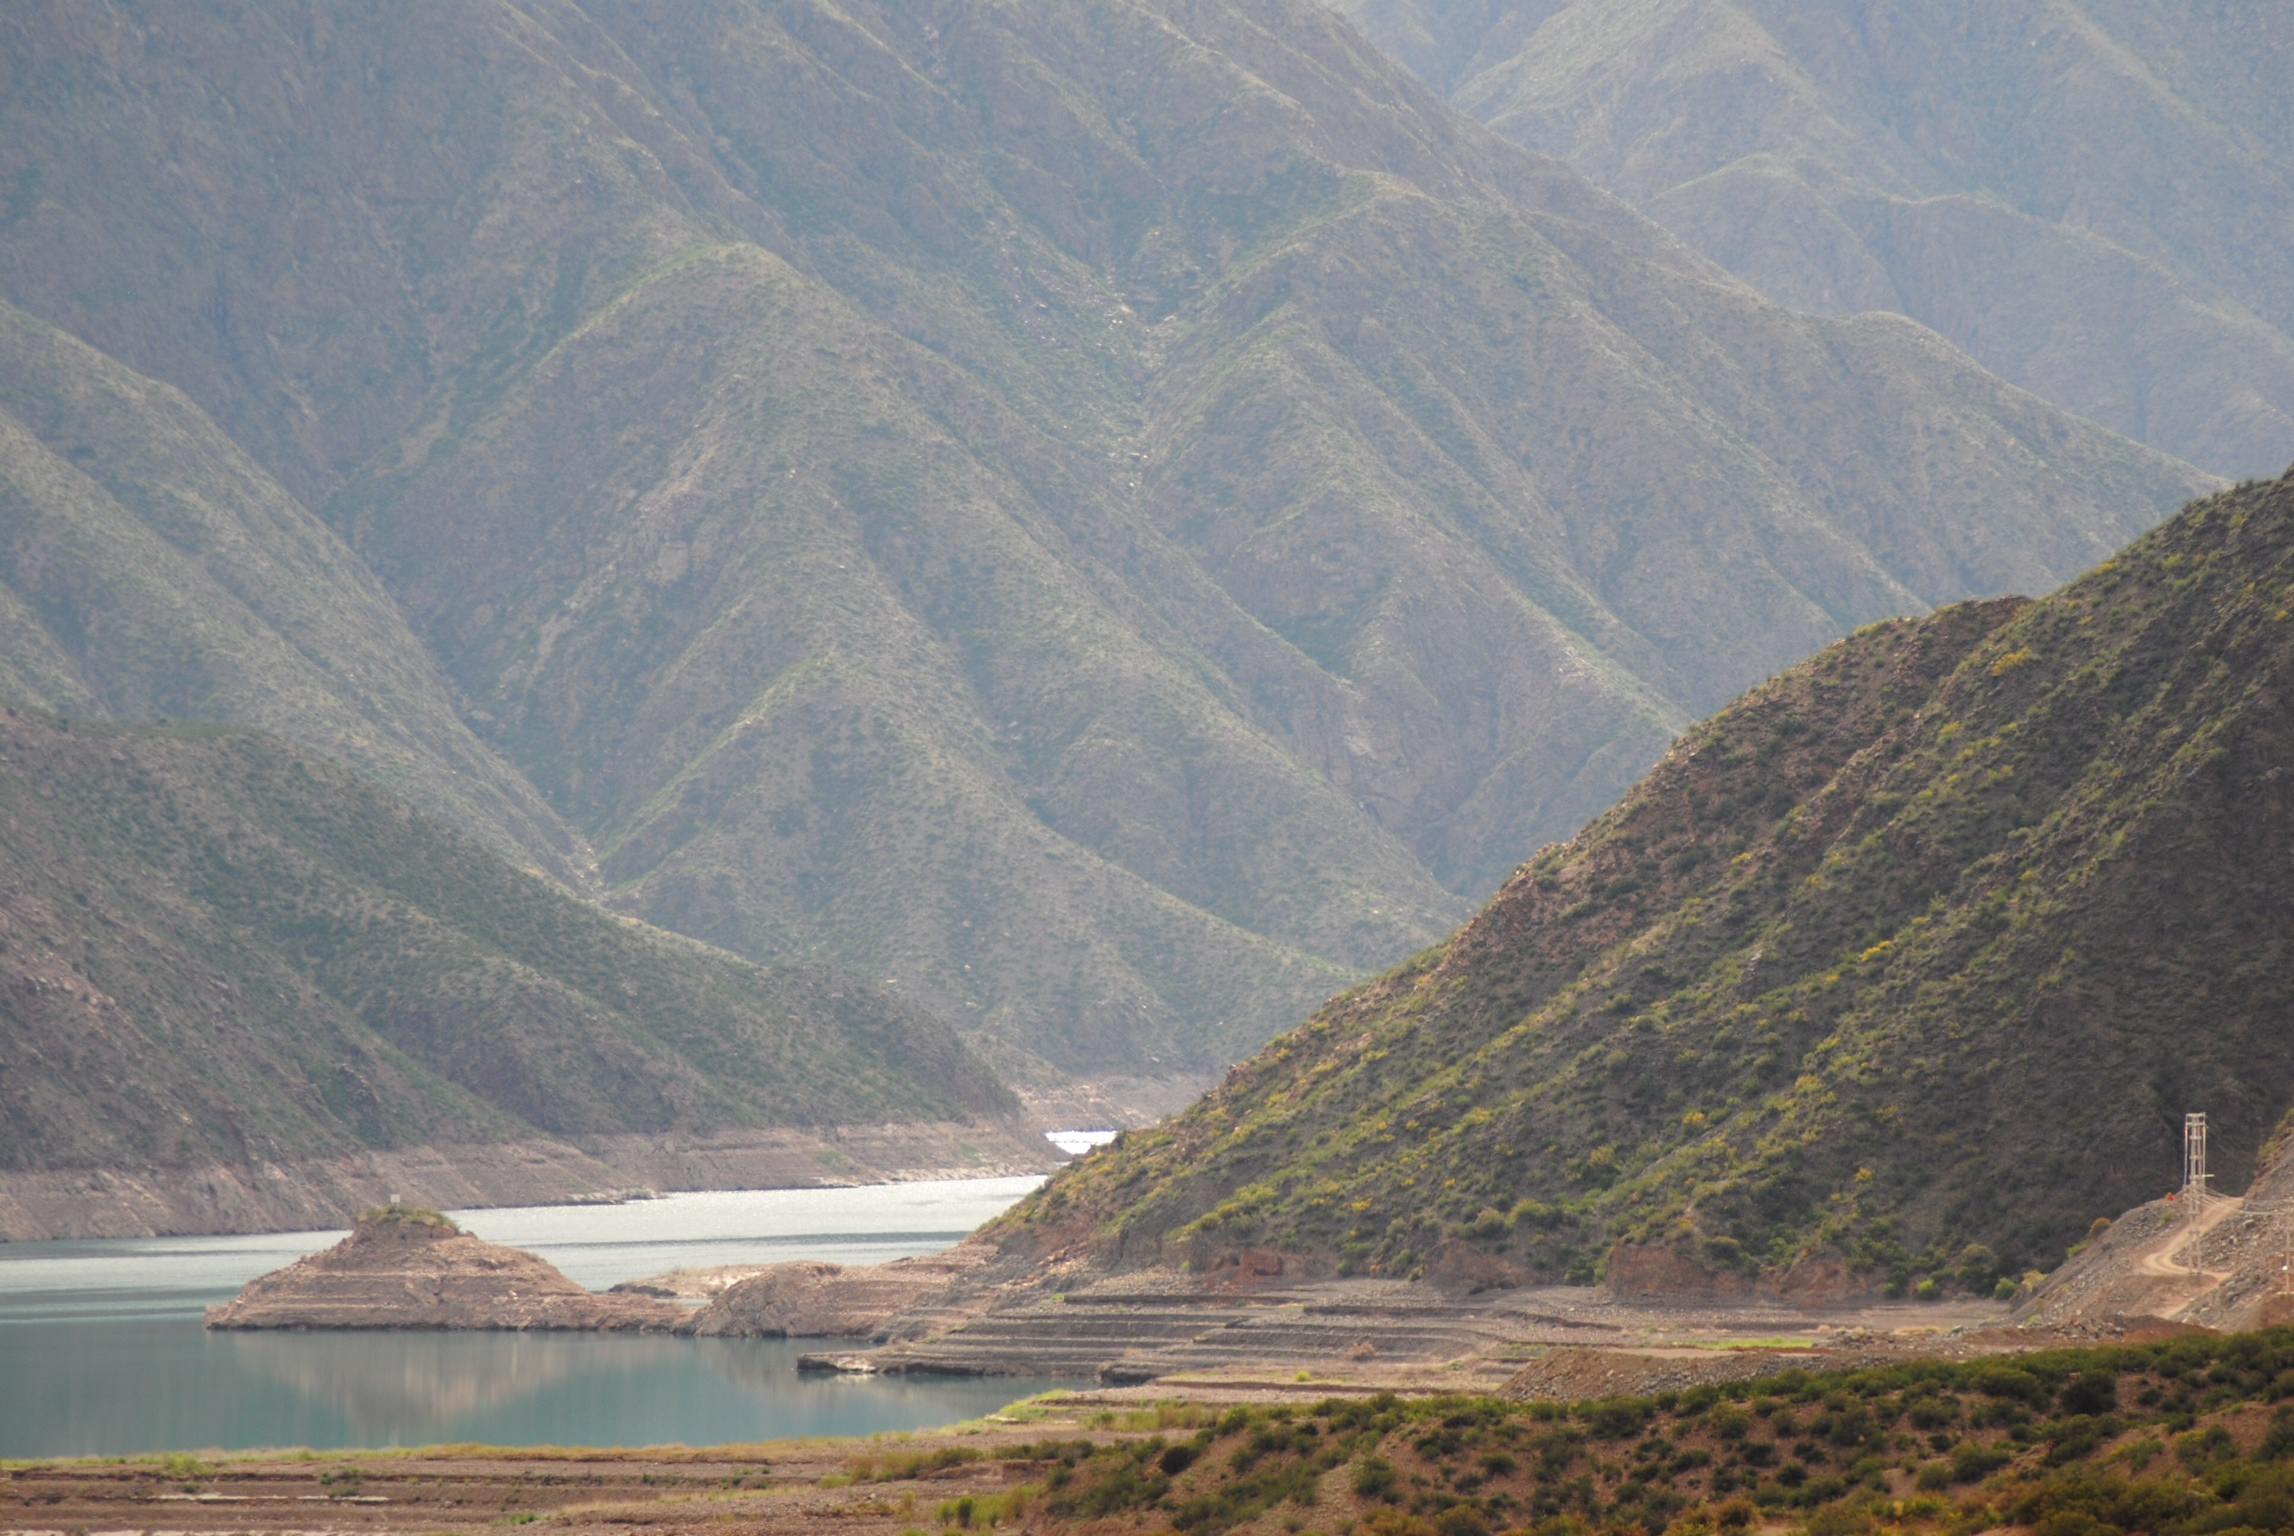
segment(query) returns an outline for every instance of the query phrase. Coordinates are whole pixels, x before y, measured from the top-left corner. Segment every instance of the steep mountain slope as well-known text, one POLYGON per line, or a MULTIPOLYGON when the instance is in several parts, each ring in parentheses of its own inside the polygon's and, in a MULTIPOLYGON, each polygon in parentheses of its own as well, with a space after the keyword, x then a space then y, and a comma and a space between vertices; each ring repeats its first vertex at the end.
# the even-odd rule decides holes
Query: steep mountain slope
POLYGON ((1775 299, 1824 314, 1893 309, 1937 329, 1998 374, 2083 415, 2223 474, 2276 473, 2294 454, 2294 261, 2285 232, 2294 213, 2294 112, 2282 84, 2294 68, 2294 13, 2274 3, 2160 6, 2123 0, 1907 0, 1876 5, 1815 6, 1754 0, 1335 0, 1372 35, 1467 110, 1519 144, 1564 158, 1775 299))
POLYGON ((521 776, 480 743, 460 717, 436 665, 352 551, 264 473, 179 392, 141 377, 19 311, 0 304, 0 698, 87 718, 212 720, 263 729, 326 750, 517 859, 573 881, 586 873, 576 840, 521 776))
POLYGON ((1527 865, 1450 941, 1330 1005, 1168 1126, 1130 1135, 1057 1180, 1006 1225, 1007 1241, 1086 1230, 1114 1263, 1260 1244, 1379 1272, 1591 1273, 1614 1242, 1656 1245, 1675 1279, 1839 1254, 1865 1273, 1947 1272, 1986 1286, 1998 1270, 2052 1264, 2090 1221, 2153 1196, 2175 1180, 2182 1112, 2204 1108, 2219 1127, 2223 1187, 2237 1188, 2294 1090, 2294 936, 2286 926, 2294 870, 2294 477, 2211 497, 2049 599, 1972 604, 1860 631, 1698 726, 1615 810, 1527 865))
MULTIPOLYGON (((211 1182, 319 1160, 442 1147, 557 1144, 550 1156, 628 1166, 631 1139, 646 1148, 766 1131, 913 1122, 988 1122, 979 1139, 1011 1164, 1025 1155, 995 1124, 1016 1108, 1010 1096, 943 1025, 864 986, 801 969, 775 972, 597 910, 410 809, 329 760, 247 732, 92 725, 0 709, 0 1127, 0 1233, 26 1188, 63 1188, 73 1170, 211 1182)), ((482 1155, 458 1191, 484 1184, 482 1155)))
POLYGON ((1341 980, 1440 933, 1519 856, 1607 805, 1685 721, 1860 621, 2075 572, 2205 483, 2194 471, 2010 389, 1920 328, 1884 319, 1812 320, 1768 306, 1584 181, 1474 128, 1311 4, 508 5, 438 7, 58 5, 1 16, 0 295, 188 393, 369 561, 496 747, 597 847, 616 902, 755 957, 828 958, 966 1022, 1022 1070, 1204 1072, 1265 1037, 1341 980), (87 113, 133 104, 101 134, 87 113))

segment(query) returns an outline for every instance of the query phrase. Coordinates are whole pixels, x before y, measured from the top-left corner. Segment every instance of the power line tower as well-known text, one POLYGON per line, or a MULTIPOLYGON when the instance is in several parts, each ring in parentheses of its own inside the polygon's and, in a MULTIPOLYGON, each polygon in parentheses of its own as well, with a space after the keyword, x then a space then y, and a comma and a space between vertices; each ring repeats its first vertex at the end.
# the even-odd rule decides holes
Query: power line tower
POLYGON ((2194 1219, 2211 1197, 2207 1167, 2207 1118, 2203 1112, 2186 1113, 2183 1134, 2184 1158, 2184 1174, 2181 1197, 2186 1219, 2194 1219))
POLYGON ((2283 1246, 2277 1289, 2279 1295, 2294 1292, 2294 1212, 2282 1206, 2275 1214, 2283 1246))
MULTIPOLYGON (((2207 1119, 2203 1112, 2186 1113, 2184 1124, 2184 1178, 2178 1201, 2183 1222, 2190 1225, 2198 1224, 2211 1197, 2207 1164, 2207 1119)), ((2192 1270, 2203 1268, 2204 1253, 2193 1251, 2188 1262, 2192 1270)), ((2204 1236, 2202 1229, 2195 1248, 2203 1248, 2204 1236)))

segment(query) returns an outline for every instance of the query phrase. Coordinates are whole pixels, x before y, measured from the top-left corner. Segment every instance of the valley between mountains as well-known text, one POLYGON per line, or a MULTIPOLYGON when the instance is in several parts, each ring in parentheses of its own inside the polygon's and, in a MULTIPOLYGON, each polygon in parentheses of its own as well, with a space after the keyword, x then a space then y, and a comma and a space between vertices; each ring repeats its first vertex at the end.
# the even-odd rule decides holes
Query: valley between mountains
MULTIPOLYGON (((2245 1329, 2294 1317, 2282 1266, 2294 1243, 2294 1050, 2289 1047, 2289 667, 2294 665, 2294 475, 2207 497, 2049 597, 1971 603, 1858 631, 1695 728, 1614 810, 1530 861, 1450 940, 1331 1002, 1166 1124, 1118 1136, 950 1250, 875 1267, 796 1263, 629 1287, 706 1302, 689 1320, 571 1291, 577 1321, 543 1324, 439 1258, 453 1327, 630 1327, 844 1339, 807 1360, 821 1371, 1062 1376, 1262 1402, 1293 1370, 1376 1391, 1471 1385, 1599 1396, 1591 1381, 1714 1383, 1791 1364, 1731 1350, 1815 1350, 1829 1363, 1888 1364, 2199 1325, 2245 1329), (2211 1181, 2173 1185, 2189 1105, 2207 1105, 2211 1181)), ((416 1326, 429 1289, 397 1283, 409 1253, 447 1255, 429 1217, 383 1212, 333 1252, 258 1281, 213 1326, 416 1326)))
POLYGON ((846 976, 798 966, 766 968, 601 910, 314 752, 236 728, 91 724, 0 707, 0 943, 8 1033, 0 1043, 0 1237, 94 1236, 321 1227, 405 1189, 464 1204, 541 1203, 648 1189, 1039 1170, 1052 1161, 1011 1093, 942 1021, 846 976))
MULTIPOLYGON (((2247 839, 2111 779, 2264 718, 2245 660, 2223 683, 2174 640, 2271 651, 2253 600, 2146 565, 2026 606, 2273 452, 2278 279, 2228 204, 2274 207, 2275 110, 2174 111, 2234 52, 2227 32, 2195 30, 2153 80, 2090 70, 2109 26, 2047 44, 2086 64, 2013 136, 1915 166, 1855 81, 1880 58, 1923 79, 2011 34, 1943 10, 1857 45, 1725 8, 1655 7, 1600 49, 1537 49, 1599 19, 1254 0, 645 7, 485 0, 433 9, 57 0, 0 20, 0 701, 9 709, 0 1153, 16 1234, 341 1220, 383 1191, 436 1202, 1039 1165, 1052 1122, 1144 1125, 1235 1069, 1204 1104, 1052 1187, 1012 1230, 1091 1230, 1123 1263, 1277 1247, 1329 1267, 1588 1276, 1621 1244, 1698 1274, 1752 1276, 1831 1252, 1862 1273, 2020 1271, 2133 1193, 2096 1145, 2131 1146, 2176 1099, 2219 1088, 2257 1146, 2277 1088, 2241 1014, 2169 1070, 2146 1054, 2188 979, 2131 959, 2134 900, 2010 942, 2132 840, 2247 839), (2109 101, 2145 113, 2143 177, 2191 177, 2188 217, 2135 222, 2102 166, 2071 157, 2055 235, 2115 242, 2194 326, 2096 343, 2211 359, 2253 399, 2157 377, 2138 399, 2068 389, 2102 354, 2025 358, 1913 279, 1817 296, 1712 236, 1672 191, 1711 171, 1630 111, 1649 58, 1726 59, 1793 61, 1809 141, 1830 145, 1833 201, 1978 198, 2017 148, 2064 142, 2109 101), (1986 1096, 2105 1106, 2081 1131, 1983 1139, 1986 1096), (2155 721, 2087 677, 2175 677, 2155 721), (1986 1205, 1932 1171, 2040 1169, 1986 1205), (1601 123, 1576 110, 1601 79, 1622 93, 1601 123)), ((2194 864, 2174 919, 2267 979, 2255 889, 2210 887, 2194 864)))
POLYGON ((2294 1529, 2294 105, 2294 5, 2248 0, 15 0, 0 6, 0 1536, 776 1531, 1131 1536, 2227 1536, 2294 1529))
POLYGON ((18 705, 87 720, 244 726, 334 756, 429 816, 586 899, 765 965, 826 965, 951 1023, 994 1072, 1038 1099, 1088 1085, 1116 1119, 1165 1109, 1354 980, 1436 940, 1530 852, 1600 814, 1694 718, 1856 626, 1970 597, 2053 587, 2214 482, 2218 462, 2174 457, 2025 392, 1917 323, 1783 309, 1565 165, 1513 147, 1444 102, 1325 8, 1303 3, 635 7, 490 1, 423 11, 278 3, 179 8, 64 0, 0 17, 0 475, 0 688, 18 705))

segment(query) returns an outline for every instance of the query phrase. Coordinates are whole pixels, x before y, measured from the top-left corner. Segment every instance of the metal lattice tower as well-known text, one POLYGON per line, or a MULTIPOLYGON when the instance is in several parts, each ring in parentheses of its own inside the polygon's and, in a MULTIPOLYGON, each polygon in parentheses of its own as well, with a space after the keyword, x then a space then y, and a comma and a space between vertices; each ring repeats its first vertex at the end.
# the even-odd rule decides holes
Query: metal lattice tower
POLYGON ((2294 1213, 2282 1208, 2275 1214, 2283 1248, 2276 1289, 2282 1295, 2294 1290, 2294 1213))
MULTIPOLYGON (((2186 1113, 2184 1124, 2184 1179, 2178 1202, 2182 1221, 2192 1225, 2200 1221, 2211 1196, 2207 1163, 2207 1121, 2204 1112, 2186 1113)), ((2193 1270, 2203 1268, 2203 1251, 2192 1253, 2188 1263, 2193 1270)), ((2204 1239, 2202 1233, 2195 1246, 2202 1250, 2204 1239)))
POLYGON ((2204 1112, 2186 1113, 2184 1125, 2184 1175, 2181 1195, 2185 1216, 2196 1216, 2211 1197, 2207 1164, 2207 1121, 2204 1112))

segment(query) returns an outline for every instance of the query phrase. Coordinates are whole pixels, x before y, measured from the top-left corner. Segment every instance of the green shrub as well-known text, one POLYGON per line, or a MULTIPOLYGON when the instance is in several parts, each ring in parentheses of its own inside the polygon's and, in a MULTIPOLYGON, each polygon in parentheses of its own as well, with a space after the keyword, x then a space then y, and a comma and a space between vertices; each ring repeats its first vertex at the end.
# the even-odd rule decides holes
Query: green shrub
POLYGON ((1952 1481, 1960 1483, 1976 1481, 2006 1465, 2011 1458, 2008 1452, 2003 1449, 1971 1442, 1962 1442, 1952 1452, 1949 1458, 1952 1481))
POLYGON ((2101 1370, 2090 1370, 2077 1373, 2066 1383, 2056 1402, 2063 1412, 2076 1415, 2092 1415, 2108 1413, 2117 1407, 2117 1378, 2115 1373, 2101 1370))
POLYGON ((1641 1400, 1619 1398, 1602 1400, 1580 1405, 1577 1413, 1596 1437, 1611 1440, 1627 1438, 1638 1433, 1651 1415, 1651 1406, 1641 1400))
POLYGON ((461 1230, 449 1217, 434 1209, 392 1203, 363 1210, 357 1215, 357 1224, 362 1227, 372 1224, 397 1224, 430 1228, 457 1235, 461 1230))
POLYGON ((1935 1396, 1926 1396, 1913 1399, 1907 1404, 1906 1411, 1914 1426, 1924 1430, 1931 1430, 1959 1423, 1961 1415, 1960 1405, 1952 1399, 1935 1396))
POLYGON ((1443 1512, 1433 1523, 1437 1536, 1491 1536, 1491 1528, 1480 1512, 1468 1506, 1458 1505, 1443 1512))
POLYGON ((176 1452, 165 1454, 158 1458, 157 1465, 162 1476, 172 1481, 185 1482, 205 1480, 214 1477, 217 1468, 188 1453, 176 1452))
POLYGON ((1384 1500, 1390 1497, 1398 1483, 1398 1474, 1392 1463, 1372 1454, 1355 1463, 1350 1479, 1352 1490, 1357 1496, 1368 1499, 1384 1500))
POLYGON ((2029 1370, 2019 1366, 1996 1363, 1985 1363, 1970 1370, 1967 1380, 1973 1389, 1988 1396, 2030 1404, 2044 1402, 2049 1395, 2045 1384, 2029 1370))
POLYGON ((2226 1428, 2216 1423, 2206 1429, 2182 1436, 2174 1443, 2177 1456, 2186 1466, 2196 1469, 2233 1455, 2236 1447, 2226 1428))

